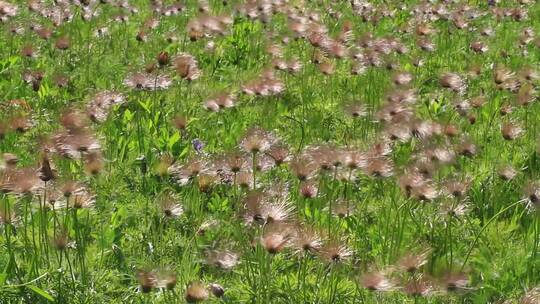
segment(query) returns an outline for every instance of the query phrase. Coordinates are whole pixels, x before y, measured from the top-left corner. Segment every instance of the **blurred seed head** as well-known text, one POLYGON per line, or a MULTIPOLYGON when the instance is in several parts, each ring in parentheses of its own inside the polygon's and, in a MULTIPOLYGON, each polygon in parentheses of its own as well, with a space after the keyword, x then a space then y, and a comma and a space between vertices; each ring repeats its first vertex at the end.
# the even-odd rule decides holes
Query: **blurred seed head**
POLYGON ((255 127, 248 130, 243 138, 240 143, 240 148, 246 152, 254 154, 259 153, 263 153, 269 150, 278 140, 276 136, 272 133, 263 129, 255 127))
POLYGON ((428 258, 431 253, 431 249, 425 249, 418 252, 410 253, 405 255, 400 258, 398 264, 401 269, 407 272, 412 273, 419 271, 423 265, 424 266, 428 261, 428 258))
POLYGON ((182 215, 184 211, 182 205, 178 203, 178 199, 169 191, 167 191, 160 194, 157 199, 158 206, 162 217, 169 219, 176 218, 182 215))
POLYGON ((464 79, 459 75, 455 73, 445 73, 440 76, 439 80, 440 84, 443 88, 447 88, 455 92, 460 94, 464 93, 467 87, 467 85, 464 79))
POLYGON ((370 291, 382 292, 386 292, 390 291, 394 289, 394 284, 386 276, 386 275, 381 272, 373 272, 362 275, 361 280, 361 285, 370 291))
POLYGON ((276 254, 281 252, 284 248, 288 246, 294 231, 292 229, 288 224, 280 223, 272 223, 266 226, 263 235, 260 240, 262 246, 268 253, 272 254, 276 254))
POLYGON ((71 43, 69 37, 65 36, 61 36, 63 37, 58 38, 55 43, 55 47, 60 50, 65 50, 69 49, 71 43))
POLYGON ((206 258, 206 262, 210 265, 220 268, 226 271, 232 270, 239 262, 239 255, 235 252, 228 250, 214 250, 207 253, 206 258))
POLYGON ((136 276, 139 283, 139 290, 143 293, 148 293, 152 291, 157 285, 157 279, 156 274, 152 271, 142 270, 138 270, 136 276))
POLYGON ((507 181, 512 180, 516 177, 518 173, 516 169, 515 169, 510 165, 504 165, 500 167, 499 168, 497 171, 498 176, 502 179, 507 181))
POLYGON ((426 297, 433 294, 435 290, 433 283, 424 278, 420 277, 421 278, 412 278, 408 280, 405 284, 403 288, 403 292, 407 295, 413 297, 426 297))
POLYGON ((185 292, 185 300, 189 303, 196 303, 204 301, 208 299, 209 297, 209 292, 202 283, 198 281, 194 281, 194 282, 189 283, 185 292))
POLYGON ((508 141, 511 141, 516 139, 521 136, 524 132, 524 131, 521 127, 514 123, 510 122, 506 122, 501 125, 501 133, 504 139, 508 141))
POLYGON ((220 285, 216 283, 213 283, 209 284, 208 288, 213 295, 218 298, 224 297, 223 296, 225 292, 224 288, 220 285))
POLYGON ((348 261, 353 255, 353 251, 346 246, 341 240, 335 239, 330 239, 323 243, 318 252, 321 259, 328 263, 343 263, 348 261))
POLYGON ((519 303, 522 304, 533 304, 540 303, 540 287, 536 287, 529 290, 520 298, 519 303))
POLYGON ((443 287, 444 285, 446 291, 449 292, 458 292, 468 290, 468 286, 470 282, 467 274, 459 272, 456 273, 452 272, 447 274, 443 277, 443 287))

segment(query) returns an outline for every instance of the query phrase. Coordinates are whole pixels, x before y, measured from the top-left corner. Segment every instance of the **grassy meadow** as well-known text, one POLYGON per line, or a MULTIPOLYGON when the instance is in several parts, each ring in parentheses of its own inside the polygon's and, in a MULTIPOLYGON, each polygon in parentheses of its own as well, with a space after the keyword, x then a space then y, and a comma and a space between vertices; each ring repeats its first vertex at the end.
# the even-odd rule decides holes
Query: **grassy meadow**
POLYGON ((0 0, 0 304, 11 303, 452 303, 540 304, 540 94, 540 4, 533 0, 464 1, 190 0, 0 0))

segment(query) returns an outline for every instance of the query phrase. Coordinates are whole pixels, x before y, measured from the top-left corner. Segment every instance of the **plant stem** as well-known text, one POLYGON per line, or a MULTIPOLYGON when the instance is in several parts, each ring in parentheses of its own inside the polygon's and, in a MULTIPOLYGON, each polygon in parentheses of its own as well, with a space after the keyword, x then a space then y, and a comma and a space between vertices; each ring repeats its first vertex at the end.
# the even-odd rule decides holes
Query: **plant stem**
POLYGON ((520 200, 506 207, 493 216, 482 228, 478 233, 473 242, 470 248, 467 253, 463 263, 460 269, 460 273, 464 268, 475 246, 484 230, 497 218, 506 211, 515 206, 521 203, 525 200, 520 200))

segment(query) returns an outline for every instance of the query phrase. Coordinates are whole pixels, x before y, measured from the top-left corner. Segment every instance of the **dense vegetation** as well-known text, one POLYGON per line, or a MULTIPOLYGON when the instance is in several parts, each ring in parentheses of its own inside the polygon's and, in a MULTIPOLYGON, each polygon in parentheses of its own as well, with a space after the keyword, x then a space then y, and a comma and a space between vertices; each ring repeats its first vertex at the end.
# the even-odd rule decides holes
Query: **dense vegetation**
POLYGON ((76 0, 0 0, 0 265, 0 303, 182 303, 187 302, 242 303, 540 303, 540 165, 538 140, 540 65, 540 5, 533 1, 340 1, 250 0, 246 1, 76 0))

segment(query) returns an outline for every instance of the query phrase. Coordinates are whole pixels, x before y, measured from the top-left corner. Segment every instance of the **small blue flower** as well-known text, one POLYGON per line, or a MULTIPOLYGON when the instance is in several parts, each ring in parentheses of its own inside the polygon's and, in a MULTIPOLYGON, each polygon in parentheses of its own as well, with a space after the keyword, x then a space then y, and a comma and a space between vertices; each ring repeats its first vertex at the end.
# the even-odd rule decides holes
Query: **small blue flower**
POLYGON ((202 149, 203 149, 205 145, 200 139, 197 138, 192 140, 192 145, 194 149, 197 153, 200 153, 202 149))

